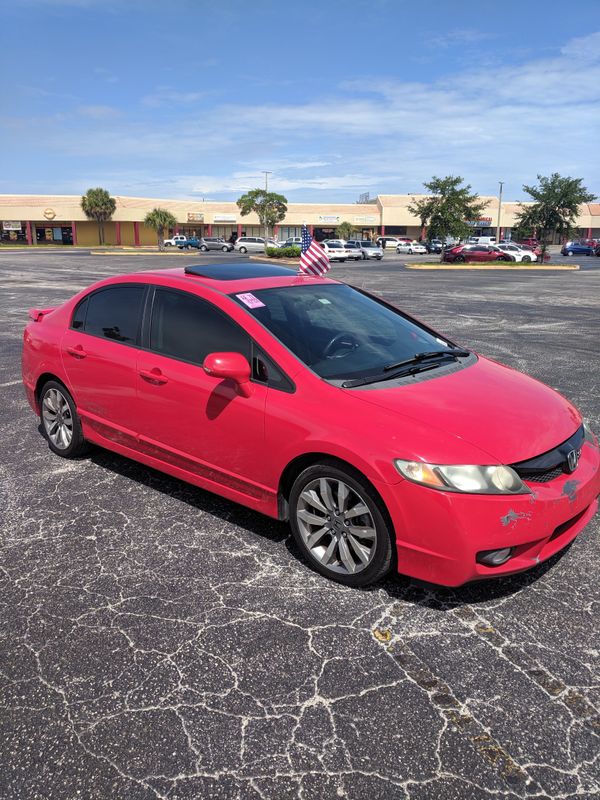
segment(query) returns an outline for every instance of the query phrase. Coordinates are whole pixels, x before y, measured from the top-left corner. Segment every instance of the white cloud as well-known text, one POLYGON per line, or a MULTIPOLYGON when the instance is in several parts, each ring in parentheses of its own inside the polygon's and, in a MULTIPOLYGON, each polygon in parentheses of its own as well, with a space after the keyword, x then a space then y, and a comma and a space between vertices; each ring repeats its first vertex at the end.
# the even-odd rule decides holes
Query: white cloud
POLYGON ((96 120, 105 120, 120 116, 121 113, 119 109, 105 105, 87 105, 83 106, 79 106, 77 112, 81 115, 96 120))
POLYGON ((491 38, 492 34, 474 29, 455 29, 438 35, 431 36, 427 41, 428 45, 434 47, 447 47, 459 45, 466 45, 479 43, 480 41, 491 38))
POLYGON ((460 174, 482 194, 495 192, 498 180, 506 180, 505 192, 510 199, 521 197, 521 185, 554 171, 581 177, 592 191, 600 189, 600 168, 595 158, 600 137, 600 32, 569 41, 553 57, 533 58, 517 66, 472 66, 467 72, 426 84, 385 77, 348 81, 326 95, 303 104, 232 104, 209 107, 208 113, 199 113, 202 93, 160 86, 137 109, 130 107, 117 119, 109 106, 80 106, 78 116, 6 121, 15 130, 14 139, 33 152, 38 148, 109 166, 105 174, 114 176, 113 192, 175 196, 207 193, 229 196, 265 183, 260 170, 270 169, 269 187, 306 200, 326 192, 331 199, 354 199, 358 192, 418 192, 432 174, 460 174), (174 113, 148 114, 148 108, 170 107, 174 113))
MULTIPOLYGON (((194 104, 199 100, 206 96, 206 92, 200 92, 192 91, 184 92, 175 90, 169 87, 158 87, 154 93, 144 96, 141 101, 143 105, 154 108, 166 105, 169 105, 175 108, 179 105, 194 104)), ((177 110, 186 110, 181 108, 177 110)))

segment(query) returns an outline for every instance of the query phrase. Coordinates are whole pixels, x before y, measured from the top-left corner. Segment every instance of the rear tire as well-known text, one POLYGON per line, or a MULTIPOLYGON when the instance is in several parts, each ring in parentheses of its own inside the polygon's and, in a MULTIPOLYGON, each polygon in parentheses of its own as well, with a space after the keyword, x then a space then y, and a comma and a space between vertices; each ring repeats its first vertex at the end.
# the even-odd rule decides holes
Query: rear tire
POLYGON ((364 477, 357 470, 324 460, 303 470, 293 483, 289 499, 290 523, 294 539, 304 558, 313 569, 328 578, 348 586, 361 587, 374 583, 390 571, 394 556, 394 535, 381 499, 364 477))
POLYGON ((466 259, 464 258, 466 257, 462 256, 459 255, 454 259, 455 263, 464 263, 466 259))
POLYGON ((172 245, 172 243, 170 242, 165 242, 164 245, 165 249, 167 247, 171 247, 172 245))
POLYGON ((239 252, 243 254, 247 253, 247 248, 245 247, 240 247, 239 250, 239 252))
POLYGON ((73 458, 84 454, 89 448, 83 437, 81 424, 74 401, 67 389, 59 381, 52 380, 44 384, 40 393, 40 418, 43 432, 50 449, 56 454, 64 458, 73 458))

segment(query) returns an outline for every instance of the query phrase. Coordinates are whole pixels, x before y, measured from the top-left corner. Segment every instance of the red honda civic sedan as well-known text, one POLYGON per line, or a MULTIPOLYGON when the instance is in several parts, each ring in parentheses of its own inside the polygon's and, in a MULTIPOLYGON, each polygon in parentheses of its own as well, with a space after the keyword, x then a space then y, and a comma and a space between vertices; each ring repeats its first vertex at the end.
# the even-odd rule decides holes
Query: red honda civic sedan
POLYGON ((536 380, 463 348, 375 296, 328 278, 302 277, 281 266, 240 263, 143 272, 100 281, 57 308, 32 309, 24 334, 23 379, 29 403, 40 419, 50 449, 59 456, 76 457, 92 442, 288 523, 305 560, 323 575, 351 586, 368 585, 391 570, 448 586, 528 569, 559 551, 577 536, 597 510, 600 487, 599 443, 570 401, 536 380))

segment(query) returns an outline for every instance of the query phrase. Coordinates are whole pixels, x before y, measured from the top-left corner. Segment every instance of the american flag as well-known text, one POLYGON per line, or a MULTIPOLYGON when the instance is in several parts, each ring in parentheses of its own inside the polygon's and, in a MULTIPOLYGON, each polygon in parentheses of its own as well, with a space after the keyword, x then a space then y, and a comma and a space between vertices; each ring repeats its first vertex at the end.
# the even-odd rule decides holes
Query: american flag
POLYGON ((302 227, 302 235, 301 254, 299 268, 299 273, 321 276, 325 274, 330 268, 329 258, 323 249, 310 234, 305 223, 302 227))

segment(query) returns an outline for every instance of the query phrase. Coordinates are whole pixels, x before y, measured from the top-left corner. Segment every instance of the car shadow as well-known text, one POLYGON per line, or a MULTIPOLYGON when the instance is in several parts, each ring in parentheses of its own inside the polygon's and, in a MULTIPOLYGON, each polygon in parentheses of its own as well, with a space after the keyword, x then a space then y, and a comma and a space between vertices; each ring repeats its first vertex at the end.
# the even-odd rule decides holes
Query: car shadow
POLYGON ((526 571, 503 577, 493 577, 475 581, 459 587, 445 587, 400 575, 387 577, 379 586, 387 592, 391 599, 428 607, 439 611, 448 612, 465 605, 476 605, 510 597, 538 581, 547 573, 567 554, 574 542, 570 542, 567 546, 544 562, 526 571))
POLYGON ((83 458, 105 469, 183 502, 192 507, 215 516, 265 538, 277 542, 283 541, 288 535, 288 528, 286 524, 222 497, 125 457, 99 447, 94 446, 92 451, 83 458))
MULTIPOLYGON (((103 468, 181 501, 194 508, 212 515, 268 540, 284 543, 287 550, 295 559, 307 563, 290 533, 288 524, 274 519, 232 501, 107 450, 94 446, 90 454, 82 457, 103 468)), ((445 587, 414 579, 395 572, 375 584, 355 591, 368 592, 385 591, 392 601, 397 600, 447 612, 464 605, 474 605, 508 597, 535 583, 554 567, 572 547, 573 541, 546 561, 525 572, 500 578, 492 578, 474 582, 458 587, 445 587)))

